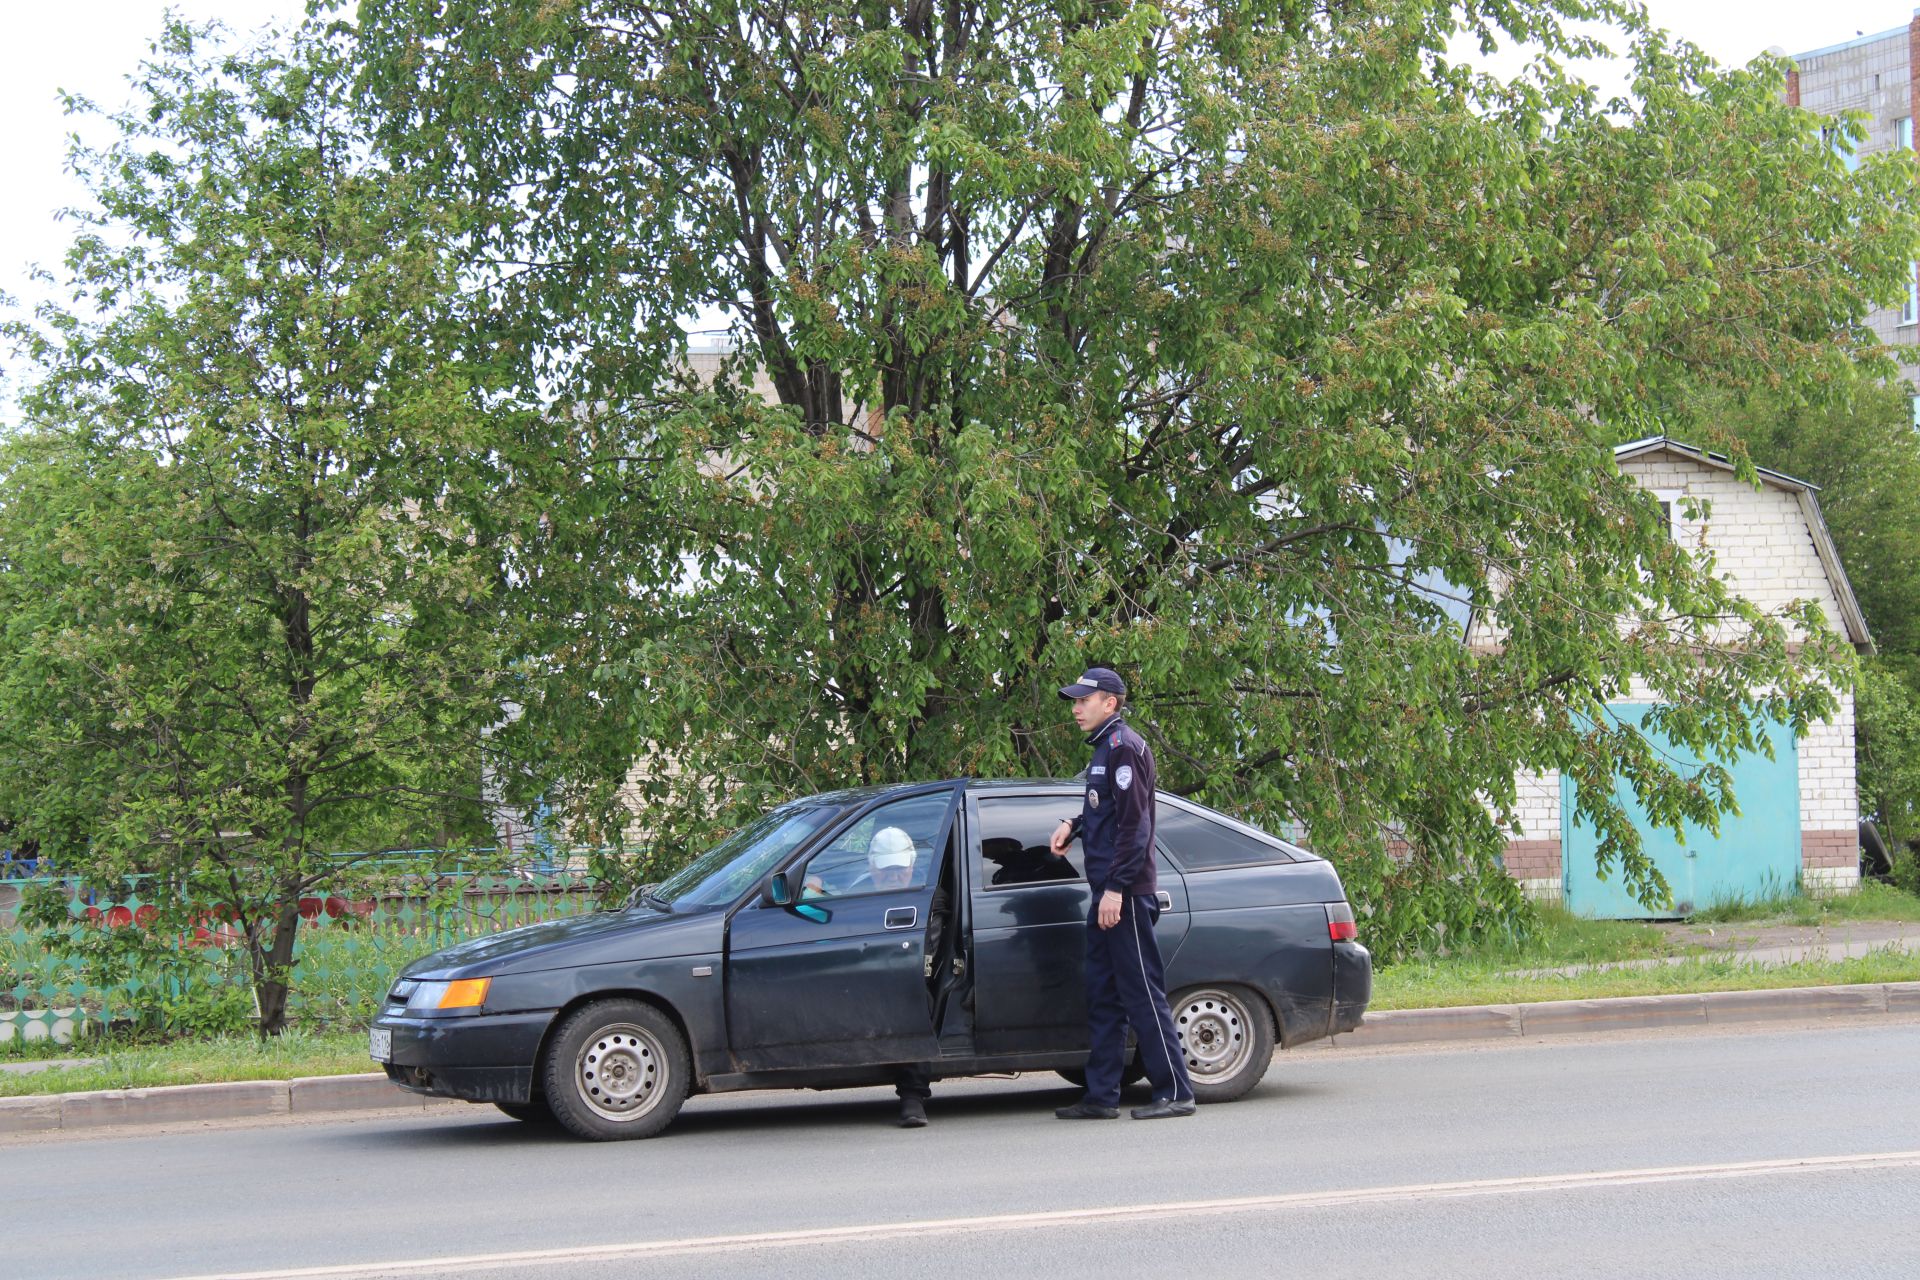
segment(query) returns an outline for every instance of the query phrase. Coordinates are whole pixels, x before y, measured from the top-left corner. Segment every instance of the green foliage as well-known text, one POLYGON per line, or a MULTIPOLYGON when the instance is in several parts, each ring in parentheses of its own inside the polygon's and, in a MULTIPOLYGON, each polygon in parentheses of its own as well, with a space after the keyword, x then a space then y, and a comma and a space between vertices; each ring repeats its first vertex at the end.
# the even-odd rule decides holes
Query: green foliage
POLYGON ((1895 853, 1920 836, 1920 433, 1914 429, 1910 398, 1903 386, 1851 376, 1817 388, 1806 399, 1770 386, 1703 396, 1686 410, 1699 435, 1755 463, 1818 484, 1822 511, 1876 645, 1876 654, 1862 663, 1856 693, 1858 783, 1863 814, 1874 817, 1895 853))
POLYGON ((245 1034, 255 1028, 255 1014, 251 991, 245 986, 224 984, 215 986, 191 986, 161 1002, 161 1013, 165 1030, 174 1035, 197 1037, 245 1034))
MULTIPOLYGON (((1911 684, 1893 674, 1887 663, 1872 661, 1864 664, 1857 692, 1857 765, 1862 812, 1876 820, 1891 852, 1912 862, 1914 841, 1920 841, 1920 696, 1911 684)), ((1920 889, 1920 885, 1908 884, 1908 889, 1920 889)))
POLYGON ((573 762, 572 817, 608 822, 626 761, 648 760, 643 820, 671 846, 733 823, 773 798, 833 785, 963 773, 1068 774, 1083 750, 1052 689, 1092 660, 1126 670, 1166 785, 1267 823, 1292 821, 1341 865, 1394 938, 1491 928, 1519 908, 1496 874, 1521 766, 1572 775, 1607 862, 1650 900, 1665 892, 1611 786, 1623 774, 1658 822, 1709 825, 1732 800, 1724 767, 1765 717, 1801 728, 1831 711, 1851 660, 1808 607, 1763 614, 1670 547, 1652 501, 1613 468, 1603 446, 1711 390, 1814 384, 1889 364, 1861 317, 1897 295, 1915 247, 1910 164, 1871 160, 1850 175, 1782 96, 1779 63, 1724 71, 1623 4, 1526 0, 1494 6, 1377 0, 1328 8, 1289 3, 900 5, 859 0, 362 0, 364 86, 386 115, 382 139, 444 198, 472 203, 474 248, 498 322, 569 423, 580 486, 548 538, 582 565, 565 655, 530 682, 516 738, 573 762), (1560 68, 1592 47, 1565 20, 1611 21, 1632 59, 1632 97, 1607 103, 1560 68), (1599 713, 1631 691, 1667 702, 1654 727, 1709 763, 1679 774, 1638 734, 1599 713), (1503 82, 1447 58, 1458 37, 1538 43, 1550 55, 1503 82), (683 321, 720 312, 735 349, 714 372, 689 363, 683 321), (1401 869, 1382 862, 1390 838, 1414 851, 1401 869))
MULTIPOLYGON (((48 940, 115 974, 195 963, 179 940, 211 920, 239 934, 267 1033, 282 1026, 303 893, 355 892, 359 871, 321 853, 491 838, 482 771, 514 771, 487 734, 506 715, 526 645, 504 597, 517 537, 542 517, 537 494, 514 483, 515 433, 538 415, 515 415, 486 351, 465 344, 478 323, 460 289, 450 248, 467 232, 464 211, 372 155, 350 99, 343 38, 319 29, 249 54, 209 47, 204 33, 172 25, 136 78, 137 103, 117 118, 118 143, 73 156, 98 201, 67 259, 73 303, 12 331, 36 371, 0 471, 0 806, 60 869, 105 885, 135 873, 152 876, 159 916, 148 929, 74 930, 62 902, 37 913, 48 940)), ((189 1000, 178 1017, 226 1017, 189 1000)))

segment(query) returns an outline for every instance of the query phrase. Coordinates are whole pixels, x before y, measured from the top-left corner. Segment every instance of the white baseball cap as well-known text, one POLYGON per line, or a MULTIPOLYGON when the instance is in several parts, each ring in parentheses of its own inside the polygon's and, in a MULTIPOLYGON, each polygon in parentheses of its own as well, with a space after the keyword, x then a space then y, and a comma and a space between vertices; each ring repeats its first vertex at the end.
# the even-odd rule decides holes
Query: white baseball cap
POLYGON ((915 846, 911 837, 898 827, 886 827, 876 832, 871 839, 868 856, 870 865, 876 868, 907 867, 913 864, 915 856, 915 846))

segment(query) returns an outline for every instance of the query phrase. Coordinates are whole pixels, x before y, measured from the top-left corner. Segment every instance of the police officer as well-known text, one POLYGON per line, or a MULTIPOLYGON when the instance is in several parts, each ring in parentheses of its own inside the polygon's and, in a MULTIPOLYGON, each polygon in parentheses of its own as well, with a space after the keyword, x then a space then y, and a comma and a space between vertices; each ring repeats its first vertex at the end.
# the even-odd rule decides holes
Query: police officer
POLYGON ((1083 842, 1086 878, 1094 894, 1088 922, 1086 976, 1090 1047, 1083 1100, 1054 1113, 1061 1119, 1115 1119, 1126 1050, 1125 1029, 1131 1024, 1153 1092, 1151 1103, 1130 1111, 1135 1120, 1194 1115, 1195 1097, 1167 1001, 1162 964, 1153 929, 1159 913, 1154 850, 1156 772, 1150 747, 1121 718, 1128 687, 1113 670, 1095 666, 1058 692, 1073 703, 1073 716, 1093 749, 1081 815, 1061 822, 1050 845, 1060 855, 1076 837, 1083 842))

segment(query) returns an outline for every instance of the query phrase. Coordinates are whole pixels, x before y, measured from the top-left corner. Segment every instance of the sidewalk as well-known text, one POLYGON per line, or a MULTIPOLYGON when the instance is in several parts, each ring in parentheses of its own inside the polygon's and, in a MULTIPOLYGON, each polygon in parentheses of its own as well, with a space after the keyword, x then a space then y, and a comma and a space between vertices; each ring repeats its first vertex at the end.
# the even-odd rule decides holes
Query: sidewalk
MULTIPOLYGON (((1696 1028, 1920 1016, 1920 981, 1578 1000, 1390 1011, 1369 1014, 1358 1031, 1304 1046, 1311 1049, 1534 1038, 1555 1035, 1630 1032, 1662 1028, 1696 1028)), ((470 1104, 429 1099, 400 1090, 381 1073, 0 1098, 0 1136, 264 1117, 310 1118, 331 1113, 459 1108, 470 1104)))

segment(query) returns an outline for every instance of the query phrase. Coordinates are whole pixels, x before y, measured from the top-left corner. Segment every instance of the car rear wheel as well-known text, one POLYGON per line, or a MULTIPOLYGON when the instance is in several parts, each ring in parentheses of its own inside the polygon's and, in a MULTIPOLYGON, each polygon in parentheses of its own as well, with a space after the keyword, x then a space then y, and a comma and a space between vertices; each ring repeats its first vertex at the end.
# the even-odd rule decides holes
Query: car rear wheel
POLYGON ((646 1138, 657 1134, 672 1121, 690 1091, 690 1059, 685 1039, 673 1021, 657 1007, 637 1000, 619 999, 590 1004, 569 1015, 555 1032, 544 1062, 542 1092, 558 1123, 580 1137, 597 1140, 646 1138))
POLYGON ((1191 989, 1176 994, 1170 1004, 1196 1098, 1201 1103, 1228 1102, 1242 1097, 1262 1079, 1273 1057, 1274 1037, 1272 1021, 1264 1000, 1244 988, 1223 985, 1191 989))

